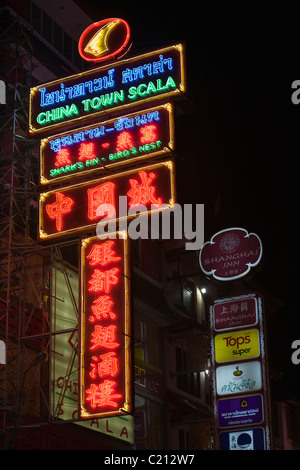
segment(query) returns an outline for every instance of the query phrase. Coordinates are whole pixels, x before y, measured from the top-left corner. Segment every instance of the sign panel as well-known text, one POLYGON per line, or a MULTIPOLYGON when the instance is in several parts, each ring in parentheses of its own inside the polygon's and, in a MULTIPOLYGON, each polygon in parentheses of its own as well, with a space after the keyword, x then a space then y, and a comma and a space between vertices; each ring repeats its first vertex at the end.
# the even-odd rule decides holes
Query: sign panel
POLYGON ((95 416, 107 416, 127 413, 131 411, 131 378, 130 339, 129 282, 128 243, 127 232, 118 232, 116 239, 112 240, 105 238, 94 237, 83 240, 81 250, 81 314, 80 357, 80 414, 82 418, 89 418, 95 416))
POLYGON ((262 376, 261 363, 258 361, 251 361, 247 362, 217 367, 216 372, 216 391, 218 395, 228 395, 253 392, 260 390, 262 387, 262 376))
POLYGON ((134 442, 134 429, 133 416, 129 415, 123 416, 110 416, 105 419, 96 418, 80 420, 79 413, 79 381, 78 338, 78 318, 79 278, 78 271, 65 264, 52 266, 50 280, 50 304, 51 312, 50 319, 52 332, 59 331, 59 334, 51 335, 50 348, 52 352, 49 359, 51 364, 50 371, 51 376, 50 385, 50 403, 52 415, 61 420, 71 420, 76 424, 87 428, 95 432, 100 432, 128 443, 134 442), (69 281, 66 283, 66 276, 69 281))
POLYGON ((251 395, 232 398, 220 399, 217 404, 218 410, 218 424, 221 428, 238 426, 259 424, 263 422, 263 399, 262 395, 251 395))
POLYGON ((79 230, 84 230, 95 227, 97 223, 118 220, 122 220, 126 223, 129 217, 134 217, 138 211, 145 214, 155 211, 167 209, 175 202, 175 194, 173 161, 167 161, 120 173, 56 190, 53 190, 40 194, 39 206, 39 220, 40 238, 46 238, 69 234, 79 230), (98 210, 100 206, 109 208, 100 215, 98 210), (121 196, 125 198, 125 204, 119 200, 121 196))
POLYGON ((88 61, 97 62, 115 59, 125 54, 129 46, 130 34, 130 29, 128 24, 125 20, 118 18, 110 18, 91 24, 82 34, 79 40, 78 47, 79 53, 84 60, 88 61))
POLYGON ((226 281, 237 279, 247 275, 252 267, 256 266, 260 262, 262 254, 262 245, 258 236, 253 233, 248 234, 247 230, 240 228, 231 228, 219 232, 212 237, 210 241, 205 243, 200 251, 199 260, 200 266, 203 272, 207 275, 211 275, 216 279, 226 281))
POLYGON ((265 433, 263 428, 256 428, 252 429, 242 430, 237 430, 228 432, 224 432, 220 433, 220 450, 265 450, 265 433))
POLYGON ((213 306, 213 323, 215 331, 221 331, 230 330, 243 327, 256 325, 258 321, 257 299, 253 296, 240 296, 242 297, 237 297, 232 300, 223 300, 220 302, 217 301, 213 306))
POLYGON ((250 330, 234 331, 223 333, 215 336, 215 358, 216 362, 227 362, 248 359, 258 357, 260 353, 259 331, 256 329, 248 329, 250 330))
POLYGON ((111 64, 104 67, 98 68, 40 85, 30 89, 29 116, 29 130, 30 134, 41 133, 48 134, 57 129, 68 128, 81 125, 92 119, 107 118, 107 114, 128 108, 171 96, 181 95, 185 90, 184 58, 182 43, 111 64))
POLYGON ((40 148, 40 179, 42 184, 71 178, 89 174, 93 172, 134 162, 147 158, 170 153, 174 148, 174 132, 173 109, 171 103, 142 111, 75 130, 43 139, 40 148))

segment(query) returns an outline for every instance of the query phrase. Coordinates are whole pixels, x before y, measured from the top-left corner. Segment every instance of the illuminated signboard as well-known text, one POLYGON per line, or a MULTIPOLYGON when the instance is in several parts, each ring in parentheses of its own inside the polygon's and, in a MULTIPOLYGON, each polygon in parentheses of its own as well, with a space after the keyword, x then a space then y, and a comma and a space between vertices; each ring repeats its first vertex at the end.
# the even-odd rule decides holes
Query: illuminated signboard
POLYGON ((229 330, 249 326, 254 326, 258 320, 258 312, 257 299, 252 296, 242 296, 233 300, 225 300, 215 301, 212 311, 212 323, 216 331, 229 330))
POLYGON ((78 46, 79 53, 83 59, 87 61, 98 62, 111 59, 116 59, 127 52, 129 46, 130 30, 128 23, 124 20, 119 18, 109 18, 92 24, 81 35, 78 46))
POLYGON ((113 167, 149 157, 155 157, 159 155, 169 153, 173 150, 174 134, 173 109, 171 103, 99 123, 67 133, 53 136, 42 140, 40 153, 41 161, 40 169, 41 173, 41 183, 45 184, 54 181, 94 172, 105 167, 113 167))
POLYGON ((202 248, 199 255, 199 262, 202 270, 207 276, 212 275, 215 279, 223 281, 228 281, 241 278, 249 273, 251 268, 258 265, 262 256, 262 244, 260 238, 254 233, 248 233, 244 228, 231 228, 220 231, 213 236, 210 241, 205 243, 202 248))
POLYGON ((228 332, 221 334, 215 336, 215 358, 216 362, 226 362, 246 359, 258 357, 260 353, 259 337, 259 333, 257 329, 250 329, 234 332, 228 332))
POLYGON ((129 217, 134 217, 139 209, 142 214, 167 208, 175 202, 174 166, 172 161, 165 161, 97 179, 40 194, 39 207, 39 224, 40 238, 44 238, 73 233, 75 231, 95 227, 100 221, 107 222, 108 216, 110 221, 118 219, 126 221, 129 217), (98 216, 97 211, 100 205, 109 205, 110 209, 114 209, 114 214, 104 212, 98 216), (126 200, 125 207, 119 202, 122 195, 126 200))
POLYGON ((121 61, 102 67, 40 85, 30 89, 29 118, 29 132, 33 134, 39 132, 48 133, 58 128, 71 128, 101 115, 106 117, 107 113, 148 102, 157 99, 164 99, 170 96, 181 95, 185 90, 184 61, 183 46, 179 44, 121 61))
POLYGON ((130 341, 131 334, 130 327, 129 296, 128 245, 127 232, 118 232, 114 240, 96 237, 88 238, 82 241, 81 254, 81 330, 80 353, 80 413, 82 418, 89 418, 93 416, 105 416, 131 412, 130 341))

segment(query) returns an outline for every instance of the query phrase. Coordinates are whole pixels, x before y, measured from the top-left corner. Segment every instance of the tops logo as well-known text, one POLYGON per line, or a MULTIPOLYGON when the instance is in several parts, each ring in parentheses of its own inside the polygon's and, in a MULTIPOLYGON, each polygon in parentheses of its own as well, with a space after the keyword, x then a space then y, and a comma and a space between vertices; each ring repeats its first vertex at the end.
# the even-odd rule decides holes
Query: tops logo
POLYGON ((105 61, 111 59, 117 59, 126 53, 129 49, 130 29, 128 23, 122 19, 116 18, 110 18, 95 23, 89 26, 82 34, 79 40, 78 48, 81 56, 84 60, 95 62, 105 61))

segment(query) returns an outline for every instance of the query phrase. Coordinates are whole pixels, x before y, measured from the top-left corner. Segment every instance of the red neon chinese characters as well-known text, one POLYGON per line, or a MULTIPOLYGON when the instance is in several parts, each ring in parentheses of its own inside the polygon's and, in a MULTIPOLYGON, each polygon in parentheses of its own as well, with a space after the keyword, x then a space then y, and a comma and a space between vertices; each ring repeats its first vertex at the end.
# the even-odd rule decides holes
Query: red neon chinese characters
POLYGON ((111 262, 117 261, 121 260, 121 257, 115 256, 115 254, 112 248, 114 244, 114 242, 110 240, 107 241, 103 243, 93 245, 92 249, 86 258, 91 259, 90 264, 90 265, 94 265, 99 264, 102 266, 104 266, 111 262))
POLYGON ((116 348, 120 345, 116 341, 116 332, 117 326, 114 325, 110 325, 106 327, 99 325, 95 325, 95 328, 93 334, 92 332, 92 337, 91 342, 94 343, 90 348, 90 350, 93 350, 98 348, 101 347, 112 349, 116 348))
POLYGON ((133 147, 134 147, 133 140, 132 142, 132 137, 130 133, 126 131, 122 132, 121 132, 117 139, 116 151, 122 151, 127 150, 133 147))
POLYGON ((108 406, 112 407, 117 408, 118 402, 112 401, 123 397, 121 396, 123 395, 115 393, 114 388, 116 386, 116 382, 108 380, 104 380, 104 382, 99 384, 98 386, 94 384, 91 385, 90 389, 87 390, 87 401, 91 401, 91 406, 92 408, 108 406))
POLYGON ((56 195, 56 202, 51 204, 46 205, 46 211, 48 215, 51 219, 56 219, 56 227, 57 231, 62 231, 62 216, 65 214, 70 213, 73 205, 74 205, 74 201, 70 198, 69 197, 65 197, 62 193, 57 192, 56 195))
POLYGON ((119 362, 115 352, 109 352, 104 354, 100 355, 100 357, 94 356, 91 358, 96 362, 91 364, 92 368, 91 372, 88 374, 95 380, 97 376, 102 377, 108 376, 113 377, 117 376, 119 372, 119 362), (101 362, 98 362, 100 358, 101 362))
POLYGON ((141 136, 140 140, 142 144, 145 144, 153 142, 156 140, 157 140, 157 135, 156 130, 157 132, 157 127, 154 125, 145 125, 147 126, 143 126, 140 130, 141 136))
POLYGON ((79 152, 79 159, 80 161, 90 159, 96 158, 96 156, 94 153, 94 143, 83 143, 80 145, 79 152))
POLYGON ((92 316, 88 319, 92 322, 94 322, 97 320, 107 319, 109 318, 113 320, 117 318, 117 317, 115 313, 111 311, 114 303, 112 300, 110 296, 106 295, 98 297, 95 301, 94 301, 92 306, 91 307, 94 316, 92 316))
POLYGON ((83 393, 85 408, 89 416, 115 412, 120 413, 124 404, 126 388, 124 370, 125 339, 124 334, 124 317, 125 312, 123 304, 120 300, 124 294, 124 278, 120 275, 123 271, 123 250, 120 254, 119 247, 125 241, 104 240, 94 237, 93 242, 86 245, 84 269, 86 273, 85 282, 85 310, 86 314, 85 321, 85 359, 83 367, 85 389, 83 393))
POLYGON ((64 166, 72 163, 68 149, 61 149, 58 153, 57 151, 55 166, 59 167, 60 166, 64 166))
POLYGON ((117 268, 112 268, 112 269, 105 271, 101 271, 95 268, 92 278, 89 282, 90 283, 90 287, 88 290, 91 292, 100 292, 104 291, 105 293, 109 293, 111 288, 111 285, 115 285, 118 283, 118 279, 117 274, 120 270, 117 268))
POLYGON ((140 184, 136 179, 130 179, 129 182, 132 188, 126 193, 131 199, 129 206, 152 203, 152 204, 160 206, 162 202, 161 198, 156 198, 154 194, 155 192, 155 188, 152 183, 156 176, 154 172, 150 172, 148 177, 145 171, 138 172, 141 182, 140 184))
POLYGON ((99 206, 103 204, 105 205, 109 204, 115 207, 115 183, 108 182, 99 186, 87 190, 88 196, 88 217, 91 221, 97 218, 97 210, 99 206))

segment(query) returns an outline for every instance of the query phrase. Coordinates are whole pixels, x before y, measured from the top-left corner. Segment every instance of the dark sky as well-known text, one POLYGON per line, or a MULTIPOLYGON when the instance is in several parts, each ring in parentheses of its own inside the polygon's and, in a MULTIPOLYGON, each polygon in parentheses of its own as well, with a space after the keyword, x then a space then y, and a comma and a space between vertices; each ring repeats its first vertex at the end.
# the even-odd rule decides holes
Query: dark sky
POLYGON ((291 100, 291 83, 300 78, 300 6, 295 2, 277 2, 262 6, 262 2, 180 2, 150 2, 122 2, 104 3, 92 0, 86 0, 84 4, 94 21, 110 17, 124 18, 131 27, 132 48, 131 54, 150 51, 177 42, 185 41, 186 49, 188 93, 189 103, 186 116, 178 116, 176 123, 176 144, 182 159, 177 159, 177 181, 179 202, 205 203, 205 240, 209 240, 216 231, 235 226, 254 232, 261 238, 264 252, 261 269, 256 278, 284 303, 277 316, 270 321, 270 331, 273 355, 279 366, 287 369, 288 384, 295 388, 300 375, 300 368, 291 364, 291 344, 294 339, 300 339, 297 266, 299 262, 298 194, 298 159, 300 147, 300 104, 296 107, 291 100))

